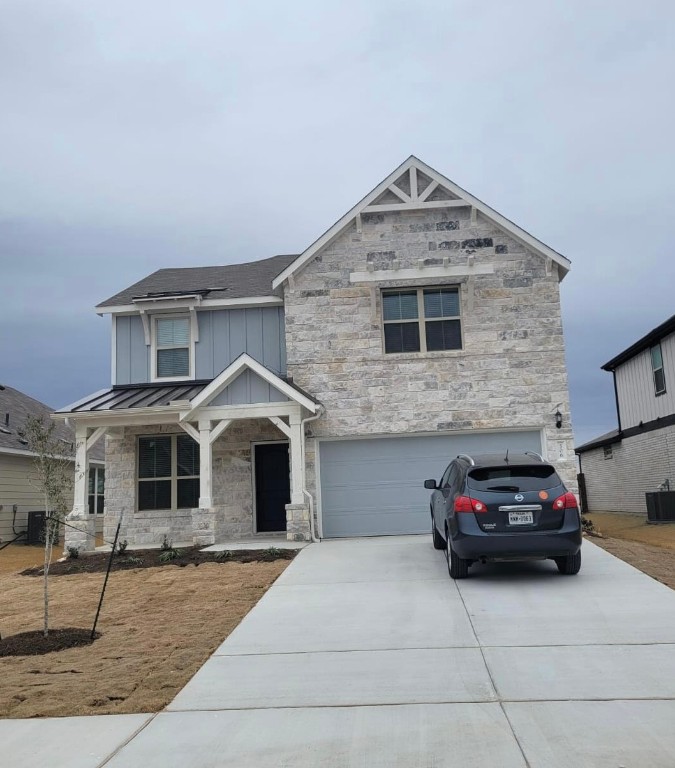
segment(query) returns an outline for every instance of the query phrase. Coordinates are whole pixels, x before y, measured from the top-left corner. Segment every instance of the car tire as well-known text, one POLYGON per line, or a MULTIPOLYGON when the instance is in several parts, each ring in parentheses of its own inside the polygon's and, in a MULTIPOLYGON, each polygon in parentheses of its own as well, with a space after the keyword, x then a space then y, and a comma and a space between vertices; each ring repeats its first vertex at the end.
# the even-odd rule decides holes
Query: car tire
POLYGON ((581 564, 581 549, 574 555, 554 558, 557 566, 560 573, 566 575, 575 575, 579 572, 581 564))
POLYGON ((432 518, 432 533, 433 543, 434 549, 439 550, 444 550, 446 546, 446 542, 440 534, 435 524, 433 517, 432 518))
POLYGON ((459 557, 452 548, 450 542, 450 538, 448 535, 446 546, 446 554, 448 565, 449 574, 452 579, 462 579, 467 577, 470 561, 459 557))

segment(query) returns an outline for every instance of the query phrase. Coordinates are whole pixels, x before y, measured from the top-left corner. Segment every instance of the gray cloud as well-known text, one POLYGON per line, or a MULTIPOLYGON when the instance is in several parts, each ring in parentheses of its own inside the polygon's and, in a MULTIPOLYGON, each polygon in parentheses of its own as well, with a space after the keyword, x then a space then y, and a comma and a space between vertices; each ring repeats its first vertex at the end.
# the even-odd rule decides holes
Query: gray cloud
POLYGON ((0 185, 1 379, 57 406, 108 383, 107 323, 91 311, 94 303, 162 266, 228 263, 303 249, 410 153, 414 153, 574 261, 562 290, 574 421, 578 439, 586 439, 615 425, 611 377, 598 367, 623 347, 673 313, 672 216, 675 188, 672 146, 675 10, 669 1, 583 0, 497 2, 440 1, 302 2, 255 4, 214 2, 81 3, 76 0, 0 2, 0 185))

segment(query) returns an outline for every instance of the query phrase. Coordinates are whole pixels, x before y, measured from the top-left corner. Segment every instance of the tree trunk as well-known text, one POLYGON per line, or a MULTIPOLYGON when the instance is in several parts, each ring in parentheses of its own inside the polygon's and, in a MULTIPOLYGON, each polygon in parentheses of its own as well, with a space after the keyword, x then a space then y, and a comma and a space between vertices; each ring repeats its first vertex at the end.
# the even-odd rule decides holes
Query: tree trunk
POLYGON ((47 638, 49 629, 49 604, 48 577, 52 554, 52 539, 51 524, 49 510, 48 497, 45 495, 45 542, 44 565, 44 580, 43 585, 44 607, 44 623, 43 634, 47 638))

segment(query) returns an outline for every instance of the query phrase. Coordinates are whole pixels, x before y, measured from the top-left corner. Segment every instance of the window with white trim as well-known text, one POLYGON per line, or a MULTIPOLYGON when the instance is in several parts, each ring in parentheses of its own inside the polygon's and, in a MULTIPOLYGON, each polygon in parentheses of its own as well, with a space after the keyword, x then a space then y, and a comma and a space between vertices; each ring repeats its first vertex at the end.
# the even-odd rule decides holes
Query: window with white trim
POLYGON ((607 446, 603 446, 603 455, 605 460, 608 460, 613 458, 613 449, 611 445, 607 446))
POLYGON ((158 316, 154 318, 155 362, 155 379, 165 378, 170 379, 189 377, 191 373, 191 321, 188 315, 180 316, 158 316))
POLYGON ((137 459, 137 507, 138 511, 159 510, 191 509, 198 507, 199 493, 199 446, 188 434, 164 435, 142 436, 138 438, 137 459))
POLYGON ((462 349, 459 287, 454 287, 385 290, 382 294, 384 347, 385 353, 425 352, 462 349))
POLYGON ((656 396, 666 393, 666 386, 661 344, 660 342, 651 347, 650 351, 654 384, 655 392, 656 396))
POLYGON ((88 508, 89 514, 103 514, 104 508, 105 473, 103 467, 90 467, 88 479, 88 508))

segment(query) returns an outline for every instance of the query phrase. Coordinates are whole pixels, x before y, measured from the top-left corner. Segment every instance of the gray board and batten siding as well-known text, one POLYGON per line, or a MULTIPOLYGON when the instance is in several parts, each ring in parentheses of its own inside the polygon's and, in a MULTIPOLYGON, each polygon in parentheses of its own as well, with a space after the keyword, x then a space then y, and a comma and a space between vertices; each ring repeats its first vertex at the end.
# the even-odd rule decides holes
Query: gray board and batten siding
POLYGON ((643 350, 630 359, 618 365, 615 371, 617 391, 620 405, 621 427, 624 430, 637 426, 642 422, 646 423, 675 413, 675 332, 660 340, 665 384, 665 392, 659 396, 655 395, 654 378, 650 348, 643 350))
MULTIPOLYGON (((195 379, 213 379, 240 355, 245 352, 274 372, 283 377, 286 373, 286 360, 284 314, 283 307, 263 307, 226 310, 206 310, 197 312, 199 339, 195 346, 195 379)), ((141 315, 116 316, 116 377, 115 384, 122 385, 145 383, 150 382, 150 347, 146 345, 141 315)))
POLYGON ((391 535, 426 533, 430 531, 430 491, 423 488, 424 479, 432 478, 439 480, 450 461, 460 453, 475 454, 503 452, 541 451, 541 434, 538 430, 495 433, 396 437, 350 440, 321 441, 319 449, 320 464, 322 535, 327 538, 337 537, 391 535))

